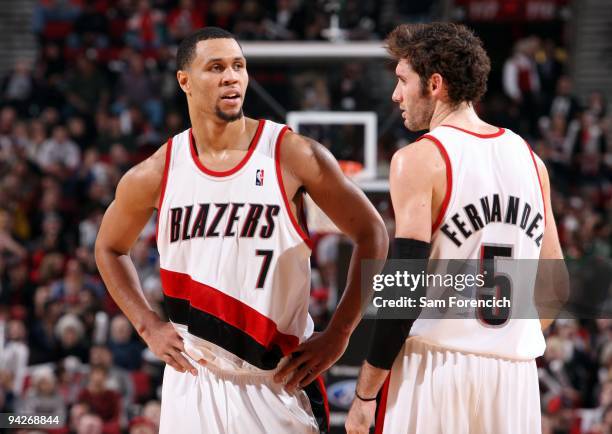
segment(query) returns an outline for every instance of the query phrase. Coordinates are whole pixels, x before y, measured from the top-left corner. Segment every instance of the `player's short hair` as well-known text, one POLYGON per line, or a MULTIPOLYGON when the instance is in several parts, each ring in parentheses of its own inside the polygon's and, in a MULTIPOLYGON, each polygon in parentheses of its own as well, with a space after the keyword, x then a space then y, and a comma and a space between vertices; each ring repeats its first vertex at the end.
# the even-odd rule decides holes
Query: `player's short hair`
POLYGON ((219 27, 209 26, 198 30, 192 33, 182 40, 177 50, 176 63, 177 70, 184 70, 192 61, 195 55, 196 46, 198 42, 211 39, 233 39, 240 45, 239 41, 234 34, 219 27))
POLYGON ((490 60, 483 47, 482 41, 469 29, 463 25, 451 23, 434 22, 426 24, 402 24, 395 28, 388 36, 385 42, 389 53, 398 61, 404 59, 408 61, 412 68, 420 77, 422 90, 424 94, 430 78, 434 73, 439 73, 447 83, 449 101, 454 105, 464 102, 477 102, 487 90, 487 80, 490 70, 490 60))

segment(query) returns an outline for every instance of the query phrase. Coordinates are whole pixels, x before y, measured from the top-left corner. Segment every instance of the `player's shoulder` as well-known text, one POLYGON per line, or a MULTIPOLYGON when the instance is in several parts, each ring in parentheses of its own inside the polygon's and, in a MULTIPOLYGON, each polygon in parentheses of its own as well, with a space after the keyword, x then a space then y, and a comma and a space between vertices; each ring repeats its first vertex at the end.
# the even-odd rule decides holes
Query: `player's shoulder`
POLYGON ((305 155, 311 155, 318 147, 323 146, 313 139, 295 132, 288 128, 282 139, 281 145, 283 152, 293 153, 297 153, 305 155))
POLYGON ((297 169, 303 164, 307 165, 309 161, 317 161, 315 160, 334 158, 324 145, 309 137, 296 133, 288 129, 282 139, 280 150, 281 156, 281 162, 297 169))
POLYGON ((397 150, 392 157, 391 162, 391 171, 429 176, 441 170, 445 170, 445 162, 440 149, 434 138, 423 135, 413 142, 397 150))
POLYGON ((164 174, 168 145, 167 141, 157 149, 152 155, 128 170, 121 179, 117 188, 117 197, 121 195, 128 198, 133 201, 144 202, 156 206, 157 200, 164 174))

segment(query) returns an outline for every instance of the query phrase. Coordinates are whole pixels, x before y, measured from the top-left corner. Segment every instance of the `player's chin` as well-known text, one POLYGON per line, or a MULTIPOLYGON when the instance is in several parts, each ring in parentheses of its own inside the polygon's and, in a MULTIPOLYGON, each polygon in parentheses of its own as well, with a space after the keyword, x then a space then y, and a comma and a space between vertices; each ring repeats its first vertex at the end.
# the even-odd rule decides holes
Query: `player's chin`
POLYGON ((418 131, 421 129, 417 127, 416 123, 413 122, 409 119, 405 119, 404 122, 404 126, 409 130, 415 132, 413 131, 418 131))
POLYGON ((241 106, 234 109, 228 109, 222 110, 221 108, 217 107, 216 113, 219 118, 227 122, 232 122, 241 119, 243 116, 243 111, 241 106))

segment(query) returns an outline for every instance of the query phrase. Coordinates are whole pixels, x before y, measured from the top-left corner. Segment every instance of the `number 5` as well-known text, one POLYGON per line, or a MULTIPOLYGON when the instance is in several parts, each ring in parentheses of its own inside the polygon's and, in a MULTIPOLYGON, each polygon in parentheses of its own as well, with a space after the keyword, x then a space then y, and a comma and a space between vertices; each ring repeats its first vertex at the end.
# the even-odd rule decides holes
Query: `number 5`
MULTIPOLYGON (((495 289, 497 299, 503 298, 512 299, 512 283, 508 276, 504 274, 496 274, 495 267, 495 258, 498 257, 512 258, 512 246, 500 246, 483 244, 481 247, 481 271, 484 275, 484 283, 483 288, 490 289, 495 289)), ((486 325, 499 327, 506 323, 509 319, 510 315, 510 308, 494 308, 479 308, 477 312, 478 319, 486 325)), ((493 298, 491 295, 481 292, 478 298, 486 300, 493 298)))

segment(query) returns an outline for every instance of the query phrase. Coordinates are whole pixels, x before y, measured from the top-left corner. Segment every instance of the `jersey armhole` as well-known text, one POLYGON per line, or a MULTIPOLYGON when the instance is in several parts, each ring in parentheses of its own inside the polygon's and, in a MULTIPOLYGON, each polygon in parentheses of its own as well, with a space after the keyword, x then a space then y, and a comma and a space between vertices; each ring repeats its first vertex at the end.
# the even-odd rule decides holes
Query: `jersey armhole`
POLYGON ((167 146, 165 156, 164 170, 161 183, 161 190, 157 208, 156 231, 156 241, 158 240, 159 232, 159 224, 162 206, 166 188, 167 184, 169 170, 171 159, 171 153, 173 141, 173 138, 170 138, 167 143, 167 146))
POLYGON ((535 169, 542 198, 542 202, 544 214, 544 227, 546 227, 547 218, 546 217, 546 203, 544 195, 542 183, 541 178, 536 160, 535 161, 535 156, 531 146, 530 145, 525 139, 524 141, 529 150, 532 161, 535 169))
POLYGON ((275 167, 277 180, 285 208, 292 224, 297 233, 312 251, 313 245, 312 241, 299 223, 290 206, 289 200, 287 196, 282 177, 282 172, 280 155, 281 149, 281 144, 286 132, 290 129, 288 126, 284 126, 279 133, 276 142, 274 150, 275 167))
POLYGON ((453 183, 452 170, 450 159, 446 150, 442 143, 435 137, 429 134, 425 134, 417 139, 417 141, 424 139, 429 139, 435 144, 442 156, 445 162, 446 170, 446 189, 444 198, 438 215, 432 226, 432 236, 439 227, 444 219, 450 201, 453 183))

